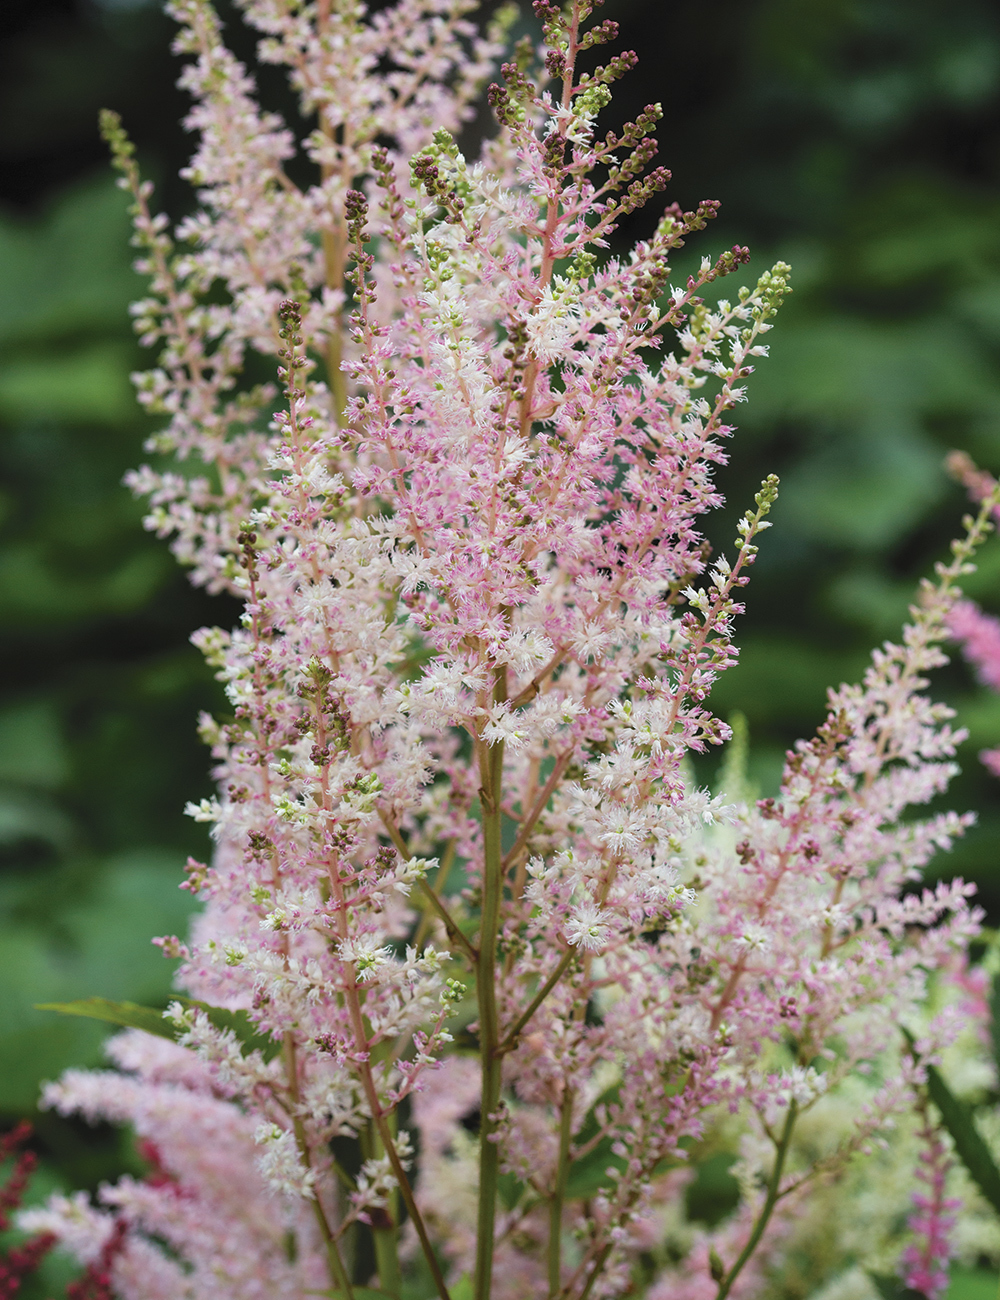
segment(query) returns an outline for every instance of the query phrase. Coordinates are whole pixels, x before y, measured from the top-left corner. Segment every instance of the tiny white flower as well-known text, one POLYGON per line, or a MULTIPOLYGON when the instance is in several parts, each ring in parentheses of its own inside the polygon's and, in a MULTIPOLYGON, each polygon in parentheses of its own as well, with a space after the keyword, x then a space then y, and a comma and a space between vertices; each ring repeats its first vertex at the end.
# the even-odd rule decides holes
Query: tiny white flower
POLYGON ((343 940, 339 945, 338 952, 343 961, 353 963, 359 980, 368 982, 376 978, 380 969, 388 963, 392 955, 391 949, 385 946, 381 946, 375 936, 368 934, 352 939, 343 940))
POLYGON ((588 901, 577 907, 565 927, 564 934, 570 944, 595 953, 602 951, 606 945, 610 931, 606 913, 602 912, 596 905, 588 901))
POLYGON ((515 751, 523 747, 526 742, 525 732, 518 729, 515 718, 511 713, 506 703, 500 703, 492 708, 489 715, 489 720, 483 730, 483 738, 491 745, 505 742, 515 751))
POLYGON ((746 925, 743 930, 736 938, 737 944, 748 952, 764 952, 770 947, 770 937, 764 928, 751 923, 746 925))
POLYGON ((214 798, 210 799, 203 798, 196 804, 190 801, 185 805, 184 813, 197 822, 208 823, 217 822, 221 817, 222 811, 218 801, 214 798))

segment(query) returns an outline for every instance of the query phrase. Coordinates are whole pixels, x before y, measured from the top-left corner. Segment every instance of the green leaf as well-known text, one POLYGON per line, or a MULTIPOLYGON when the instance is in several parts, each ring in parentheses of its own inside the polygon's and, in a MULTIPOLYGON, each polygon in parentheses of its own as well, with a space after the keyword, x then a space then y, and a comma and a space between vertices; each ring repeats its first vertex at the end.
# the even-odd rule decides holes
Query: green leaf
POLYGON ((953 1268, 950 1273, 949 1286, 945 1300, 997 1300, 997 1278, 994 1272, 953 1268))
POLYGON ((115 1002, 99 996, 70 1002, 36 1004, 36 1009, 55 1011, 65 1015, 80 1016, 103 1021, 121 1026, 140 1029, 152 1034, 172 1039, 177 1036, 172 1024, 164 1019, 161 1011, 130 1002, 115 1002))
MULTIPOLYGON (((944 1125, 952 1137, 957 1153, 983 1194, 1000 1214, 1000 1172, 990 1152, 975 1126, 972 1107, 954 1096, 938 1069, 930 1064, 926 1068, 928 1095, 940 1113, 944 1125)), ((912 1052, 915 1042, 914 1036, 905 1026, 901 1026, 903 1034, 912 1052)))
POLYGON ((474 1294, 474 1289, 472 1280, 470 1274, 463 1274, 456 1283, 448 1289, 452 1300, 473 1300, 474 1294))
POLYGON ((937 1067, 927 1066, 928 1094, 941 1115, 942 1121, 952 1137, 957 1153, 965 1165, 970 1175, 995 1210, 1000 1214, 1000 1173, 990 1151, 974 1125, 972 1106, 954 1096, 937 1067))
POLYGON ((614 1140, 609 1137, 603 1139, 585 1156, 571 1165, 568 1174, 565 1194, 567 1199, 587 1199, 610 1185, 611 1179, 607 1172, 610 1167, 620 1171, 625 1168, 626 1160, 613 1154, 611 1148, 614 1140))
POLYGON ((512 1173, 498 1175, 498 1196, 505 1209, 510 1210, 516 1206, 527 1186, 512 1173))
MULTIPOLYGON (((129 1002, 115 1002, 104 998, 95 997, 71 1002, 36 1004, 37 1009, 90 1018, 126 1027, 137 1028, 149 1033, 175 1040, 184 1032, 163 1016, 162 1011, 129 1002)), ((281 1051, 281 1044, 269 1036, 259 1033, 245 1011, 232 1011, 184 997, 175 999, 186 1008, 197 1008, 205 1013, 216 1029, 233 1032, 246 1051, 258 1050, 266 1062, 272 1059, 281 1051)))
POLYGON ((905 1287, 897 1278, 869 1273, 869 1277, 884 1300, 927 1300, 923 1294, 911 1288, 905 1287))

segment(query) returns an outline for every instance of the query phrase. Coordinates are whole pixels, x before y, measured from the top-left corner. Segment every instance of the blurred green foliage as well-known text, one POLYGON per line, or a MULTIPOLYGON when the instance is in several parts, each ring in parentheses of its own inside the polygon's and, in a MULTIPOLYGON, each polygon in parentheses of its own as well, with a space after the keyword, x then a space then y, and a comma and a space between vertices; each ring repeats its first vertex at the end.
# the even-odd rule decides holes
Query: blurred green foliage
MULTIPOLYGON (((785 747, 820 721, 827 686, 858 678, 872 645, 897 634, 921 575, 929 573, 959 527, 966 502, 942 469, 947 450, 960 446, 994 472, 1000 469, 1000 9, 984 0, 775 0, 718 0, 691 10, 624 0, 625 38, 641 51, 667 50, 658 85, 622 86, 626 112, 655 97, 663 98, 662 154, 674 172, 677 195, 687 207, 705 194, 722 199, 723 213, 701 243, 749 243, 757 271, 779 256, 792 263, 794 291, 771 334, 772 353, 749 382, 749 405, 734 412, 739 429, 723 481, 730 505, 709 527, 714 544, 730 546, 734 521, 766 471, 781 475, 781 495, 747 595, 747 615, 738 633, 742 664, 721 680, 712 700, 719 712, 744 711, 750 724, 752 772, 764 793, 775 787, 785 747)), ((1000 826, 1000 791, 978 764, 976 751, 1000 738, 999 703, 957 663, 934 684, 971 732, 949 802, 978 811, 980 822, 938 870, 975 879, 992 917, 1000 915, 996 845, 1000 826)), ((1000 609, 1000 541, 986 546, 968 591, 989 608, 1000 609)))
MULTIPOLYGON (((75 185, 33 220, 8 213, 0 223, 0 402, 2 489, 0 600, 4 621, 0 667, 0 1118, 32 1112, 40 1079, 56 1077, 68 1064, 99 1063, 102 1034, 98 1026, 34 1011, 33 1003, 91 993, 162 1004, 170 990, 171 968, 149 941, 153 935, 185 931, 192 901, 177 888, 186 851, 204 852, 205 836, 178 815, 184 799, 208 792, 210 784, 193 728, 197 710, 214 702, 214 688, 186 634, 217 611, 190 591, 164 548, 141 531, 141 509, 119 483, 138 455, 144 427, 132 399, 128 375, 141 358, 128 329, 127 304, 140 286, 129 265, 128 225, 121 193, 104 177, 75 185)), ((118 1138, 68 1137, 73 1126, 49 1116, 35 1116, 39 1139, 68 1181, 92 1183, 119 1160, 118 1138)))
MULTIPOLYGON (((609 0, 607 13, 622 20, 622 42, 644 56, 637 73, 621 83, 615 112, 632 117, 648 101, 664 101, 660 154, 676 175, 672 196, 688 207, 704 196, 723 199, 723 215, 689 252, 750 243, 756 272, 779 256, 793 263, 795 292, 771 336, 773 353, 752 380, 723 484, 731 505, 711 524, 713 542, 730 547, 736 518, 767 471, 782 475, 782 494, 747 597, 740 666, 721 681, 714 701, 722 715, 741 709, 750 721, 751 773, 764 794, 775 787, 783 750, 820 721, 827 686, 860 674, 872 644, 896 633, 916 585, 956 532, 965 502, 941 468, 953 445, 1000 471, 1000 14, 989 0, 842 0, 609 0)), ((184 854, 206 852, 205 834, 180 816, 183 800, 209 793, 207 756, 194 739, 194 716, 217 697, 186 637, 204 622, 233 622, 233 608, 190 592, 163 545, 141 532, 141 509, 120 486, 121 473, 139 461, 147 424, 132 402, 127 373, 143 361, 128 329, 127 304, 141 289, 131 270, 125 202, 102 165, 94 118, 101 104, 121 110, 175 217, 189 200, 174 178, 189 146, 176 126, 183 100, 171 88, 170 23, 142 0, 10 0, 0 38, 0 548, 0 1047, 0 1124, 32 1109, 38 1079, 99 1059, 100 1027, 32 1011, 32 1003, 94 994, 151 1003, 166 999, 171 973, 147 937, 184 929, 188 897, 176 890, 184 854)), ((939 868, 975 878, 994 919, 1000 918, 1000 792, 975 761, 977 749, 1000 742, 1000 704, 956 664, 936 683, 971 732, 951 799, 980 813, 980 825, 939 868)), ((131 1159, 118 1136, 35 1115, 47 1161, 41 1184, 91 1185, 131 1159)), ((1000 541, 990 542, 969 590, 989 608, 1000 611, 1000 541)), ((952 1293, 973 1300, 979 1280, 961 1274, 952 1293)), ((231 24, 244 56, 253 44, 231 24)), ((639 216, 622 237, 645 233, 639 216)), ((711 781, 717 758, 698 769, 711 781)))

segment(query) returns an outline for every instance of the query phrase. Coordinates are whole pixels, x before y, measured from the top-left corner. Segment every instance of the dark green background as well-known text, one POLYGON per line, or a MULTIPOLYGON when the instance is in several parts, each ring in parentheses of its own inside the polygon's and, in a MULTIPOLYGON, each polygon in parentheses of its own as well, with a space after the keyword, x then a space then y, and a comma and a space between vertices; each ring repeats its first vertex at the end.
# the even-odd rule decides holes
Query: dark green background
MULTIPOLYGON (((721 198, 724 215, 689 251, 696 257, 737 241, 751 245, 755 273, 779 256, 793 263, 795 292, 770 337, 774 353, 753 380, 724 484, 731 506, 711 526, 714 541, 730 545, 735 521, 766 472, 780 473, 783 491, 748 596, 741 666, 722 681, 714 700, 723 715, 740 708, 750 720, 754 775, 764 793, 774 788, 783 749, 821 719, 826 686, 859 675, 871 645, 896 633, 917 580, 944 551, 965 506, 941 470, 944 453, 957 446, 1000 472, 1000 21, 996 5, 977 0, 608 0, 643 63, 616 96, 616 115, 662 100, 661 159, 674 170, 673 199, 721 198)), ((133 403, 127 373, 143 362, 125 311, 142 286, 131 271, 125 201, 113 184, 95 128, 100 106, 120 110, 172 216, 191 202, 176 174, 188 154, 168 21, 154 6, 117 0, 7 0, 0 17, 0 609, 0 1124, 31 1111, 39 1079, 100 1058, 101 1031, 85 1022, 42 1016, 33 1001, 92 994, 162 1002, 171 971, 147 937, 183 930, 189 901, 176 887, 185 854, 208 852, 204 830, 181 817, 183 801, 209 793, 208 758, 193 736, 197 709, 212 707, 216 690, 186 638, 203 622, 233 622, 233 607, 190 591, 164 546, 141 531, 141 509, 120 485, 150 427, 133 403)), ((993 919, 1000 920, 1000 791, 976 763, 976 749, 1000 742, 1000 700, 982 691, 959 664, 937 683, 972 733, 952 800, 979 811, 980 825, 935 871, 974 877, 993 919)), ((86 1187, 132 1158, 113 1134, 37 1115, 46 1187, 58 1179, 86 1187)), ((1000 611, 1000 542, 989 543, 969 590, 987 606, 1000 611)), ((272 70, 265 84, 275 103, 285 103, 272 70)), ((635 218, 630 237, 645 233, 650 218, 635 218)))

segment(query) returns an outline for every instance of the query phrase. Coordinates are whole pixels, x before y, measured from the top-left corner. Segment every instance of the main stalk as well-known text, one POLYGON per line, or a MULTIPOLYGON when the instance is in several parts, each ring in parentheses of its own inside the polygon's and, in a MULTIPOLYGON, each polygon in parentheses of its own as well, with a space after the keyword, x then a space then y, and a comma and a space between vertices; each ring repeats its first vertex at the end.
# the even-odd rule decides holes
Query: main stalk
MULTIPOLYGON (((496 997, 497 947, 503 886, 501 834, 501 802, 504 745, 502 741, 490 746, 480 743, 481 802, 484 855, 482 882, 481 927, 477 968, 477 990, 482 1078, 480 1128, 480 1169, 476 1268, 474 1286, 474 1300, 490 1300, 499 1161, 497 1110, 500 1102, 501 1074, 500 1038, 496 997)), ((502 668, 497 676, 494 698, 499 701, 506 697, 506 671, 502 668)))

